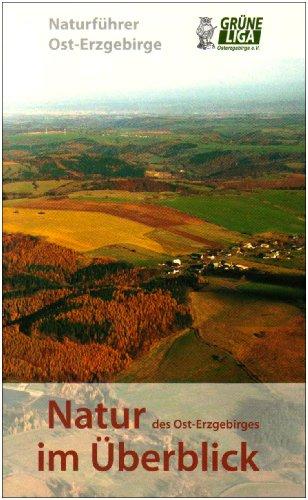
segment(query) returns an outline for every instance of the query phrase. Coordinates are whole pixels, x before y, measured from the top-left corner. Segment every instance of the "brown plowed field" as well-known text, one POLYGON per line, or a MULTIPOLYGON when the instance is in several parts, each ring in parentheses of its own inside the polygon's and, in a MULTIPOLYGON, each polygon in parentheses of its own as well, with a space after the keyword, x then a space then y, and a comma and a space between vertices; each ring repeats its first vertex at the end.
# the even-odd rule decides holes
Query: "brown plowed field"
POLYGON ((211 241, 206 239, 201 236, 195 235, 185 231, 174 228, 173 229, 169 231, 171 232, 178 235, 196 242, 206 246, 209 247, 213 247, 213 248, 217 246, 217 244, 215 241, 211 241))

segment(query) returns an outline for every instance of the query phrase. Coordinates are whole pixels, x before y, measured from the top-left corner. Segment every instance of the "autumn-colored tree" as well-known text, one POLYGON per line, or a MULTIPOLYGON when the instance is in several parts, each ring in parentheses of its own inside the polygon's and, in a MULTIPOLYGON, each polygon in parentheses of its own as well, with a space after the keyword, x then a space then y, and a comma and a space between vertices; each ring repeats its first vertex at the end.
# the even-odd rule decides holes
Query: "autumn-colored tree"
POLYGON ((4 351, 3 372, 4 380, 16 381, 59 382, 103 382, 112 379, 112 375, 120 371, 126 367, 130 360, 126 354, 122 355, 110 347, 103 344, 90 343, 86 345, 79 344, 66 339, 62 342, 58 342, 49 338, 33 339, 21 333, 17 325, 4 328, 3 337, 3 347, 4 351))

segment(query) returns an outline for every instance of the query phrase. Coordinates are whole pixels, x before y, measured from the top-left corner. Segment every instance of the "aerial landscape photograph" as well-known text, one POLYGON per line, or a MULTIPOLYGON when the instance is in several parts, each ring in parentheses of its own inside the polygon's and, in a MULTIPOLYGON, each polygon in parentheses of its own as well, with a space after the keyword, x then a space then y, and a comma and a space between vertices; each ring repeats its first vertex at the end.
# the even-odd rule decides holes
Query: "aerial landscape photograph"
POLYGON ((304 218, 305 188, 304 115, 299 112, 280 113, 278 109, 268 113, 219 113, 209 116, 194 114, 82 113, 6 117, 4 123, 4 285, 4 376, 6 381, 135 382, 197 382, 304 381, 304 305, 305 263, 304 218))

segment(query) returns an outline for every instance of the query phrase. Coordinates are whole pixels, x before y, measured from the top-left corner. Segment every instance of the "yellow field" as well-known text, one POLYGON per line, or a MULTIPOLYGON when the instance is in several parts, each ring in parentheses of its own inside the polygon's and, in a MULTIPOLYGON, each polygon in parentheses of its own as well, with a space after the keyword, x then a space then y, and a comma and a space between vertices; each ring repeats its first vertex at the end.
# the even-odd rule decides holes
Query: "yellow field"
POLYGON ((4 232, 18 232, 31 235, 44 237, 49 241, 81 252, 93 250, 99 247, 116 244, 121 244, 125 243, 138 246, 159 253, 163 253, 164 251, 161 245, 148 237, 148 233, 152 231, 152 227, 134 221, 111 215, 102 213, 64 210, 42 210, 43 213, 39 214, 40 210, 34 209, 29 209, 4 207, 3 213, 4 227, 4 232))

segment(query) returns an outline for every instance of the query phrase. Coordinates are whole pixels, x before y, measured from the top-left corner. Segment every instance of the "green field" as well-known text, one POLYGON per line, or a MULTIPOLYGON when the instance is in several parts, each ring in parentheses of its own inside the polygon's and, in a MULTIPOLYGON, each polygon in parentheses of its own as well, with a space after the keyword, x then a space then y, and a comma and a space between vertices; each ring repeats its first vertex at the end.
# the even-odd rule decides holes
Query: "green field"
POLYGON ((37 145, 51 145, 64 143, 68 141, 78 141, 88 139, 101 143, 118 144, 116 145, 126 144, 133 140, 135 144, 151 144, 157 142, 167 142, 177 137, 177 135, 172 132, 162 134, 153 132, 151 133, 141 130, 124 129, 111 131, 93 131, 84 129, 67 131, 66 135, 62 131, 45 133, 45 129, 43 127, 41 132, 14 134, 7 136, 9 146, 18 146, 34 144, 37 145))
POLYGON ((99 257, 109 257, 121 261, 125 261, 130 263, 136 266, 147 267, 151 267, 170 259, 171 257, 168 255, 150 251, 145 248, 134 246, 127 244, 120 245, 112 245, 98 248, 91 251, 87 253, 88 256, 96 258, 99 257))
POLYGON ((247 153, 254 153, 258 154, 265 153, 275 153, 279 152, 284 153, 297 153, 304 152, 305 148, 304 144, 280 144, 276 145, 272 144, 266 145, 245 144, 241 143, 237 144, 226 144, 222 145, 221 143, 200 144, 198 148, 194 149, 194 153, 198 153, 212 151, 216 151, 220 152, 225 151, 241 151, 247 153))
POLYGON ((305 208, 305 192, 300 190, 283 190, 279 191, 269 190, 261 190, 251 193, 246 193, 234 194, 230 193, 216 194, 216 193, 200 196, 177 196, 172 199, 165 200, 160 203, 182 211, 219 225, 231 230, 243 233, 253 234, 265 232, 300 233, 304 233, 305 229, 305 222, 304 218, 305 208))
POLYGON ((255 283, 252 282, 237 286, 239 290, 245 293, 245 296, 252 295, 264 297, 268 297, 269 300, 278 300, 290 302, 295 302, 300 301, 304 302, 305 298, 305 290, 302 288, 297 288, 286 286, 276 285, 265 283, 255 283))
POLYGON ((80 201, 107 202, 115 202, 119 203, 124 202, 138 203, 143 202, 153 203, 159 200, 171 197, 173 193, 167 193, 161 192, 157 193, 151 192, 133 192, 122 190, 114 190, 107 189, 103 190, 89 190, 77 191, 72 193, 68 195, 69 198, 80 201))
POLYGON ((155 379, 155 382, 227 382, 231 380, 234 382, 251 382, 252 378, 248 375, 244 369, 238 365, 232 357, 217 347, 209 346, 198 337, 193 330, 184 333, 180 335, 176 335, 160 342, 147 353, 137 360, 123 373, 118 376, 117 382, 151 382, 155 379))

